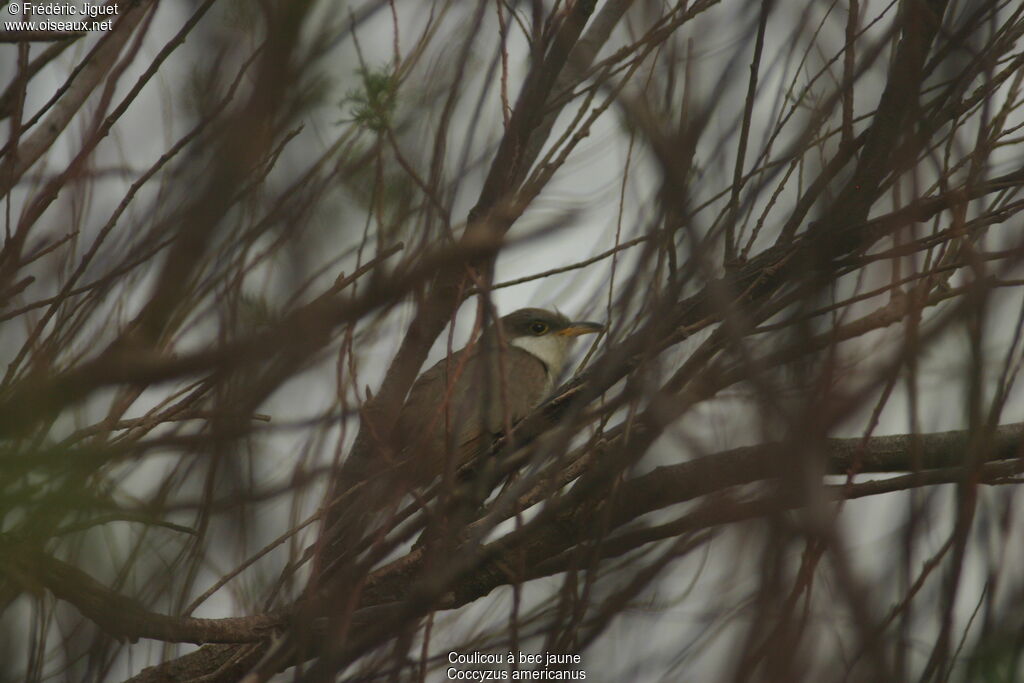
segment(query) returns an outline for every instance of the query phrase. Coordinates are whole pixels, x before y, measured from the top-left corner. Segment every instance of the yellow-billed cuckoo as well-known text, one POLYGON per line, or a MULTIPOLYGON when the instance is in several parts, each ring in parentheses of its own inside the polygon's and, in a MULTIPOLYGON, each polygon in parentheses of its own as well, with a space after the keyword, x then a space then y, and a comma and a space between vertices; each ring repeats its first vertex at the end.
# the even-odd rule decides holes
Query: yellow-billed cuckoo
POLYGON ((396 425, 396 442, 400 444, 399 468, 407 468, 413 483, 422 484, 443 473, 447 464, 457 467, 489 444, 494 437, 525 416, 550 394, 561 372, 576 336, 601 332, 604 326, 591 322, 575 322, 558 313, 536 308, 525 308, 507 315, 485 330, 478 341, 442 360, 421 375, 411 389, 396 425))
MULTIPOLYGON (((604 326, 591 322, 574 322, 559 313, 533 308, 517 310, 484 329, 478 340, 453 353, 422 373, 413 385, 395 424, 384 434, 379 428, 374 437, 376 448, 364 459, 347 461, 342 469, 339 493, 328 516, 327 550, 330 564, 346 555, 355 535, 373 534, 371 521, 377 512, 394 508, 408 493, 423 489, 447 471, 452 472, 489 447, 495 437, 531 411, 549 395, 563 369, 574 340, 578 336, 602 331, 604 326)), ((463 508, 473 503, 461 502, 463 508)))

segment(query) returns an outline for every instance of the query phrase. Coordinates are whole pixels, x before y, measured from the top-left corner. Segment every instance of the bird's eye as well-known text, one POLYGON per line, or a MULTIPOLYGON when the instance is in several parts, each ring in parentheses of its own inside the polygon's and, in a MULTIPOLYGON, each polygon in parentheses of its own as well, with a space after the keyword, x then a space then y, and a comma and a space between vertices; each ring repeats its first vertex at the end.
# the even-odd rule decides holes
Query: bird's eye
POLYGON ((549 329, 547 323, 536 321, 530 324, 530 331, 535 335, 539 336, 545 334, 549 329))

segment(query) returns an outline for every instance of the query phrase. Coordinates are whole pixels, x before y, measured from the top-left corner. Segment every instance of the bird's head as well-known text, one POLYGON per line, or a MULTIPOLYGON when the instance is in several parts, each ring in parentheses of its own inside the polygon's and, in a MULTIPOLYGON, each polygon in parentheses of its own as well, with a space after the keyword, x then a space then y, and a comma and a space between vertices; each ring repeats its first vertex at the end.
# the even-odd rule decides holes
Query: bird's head
POLYGON ((604 330, 604 325, 586 321, 572 321, 559 313, 537 308, 524 308, 511 313, 503 317, 500 322, 505 336, 509 344, 522 349, 536 357, 546 366, 550 377, 554 379, 561 371, 569 351, 576 337, 581 335, 597 333, 604 330))

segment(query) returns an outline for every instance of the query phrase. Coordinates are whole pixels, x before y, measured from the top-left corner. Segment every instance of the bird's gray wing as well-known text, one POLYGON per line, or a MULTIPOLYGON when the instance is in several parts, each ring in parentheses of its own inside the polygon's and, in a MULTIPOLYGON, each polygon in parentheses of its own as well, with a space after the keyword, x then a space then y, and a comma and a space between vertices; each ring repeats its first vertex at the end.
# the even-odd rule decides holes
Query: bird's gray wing
POLYGON ((544 398, 549 385, 545 366, 536 357, 517 347, 507 348, 500 354, 484 353, 477 347, 469 351, 460 351, 434 365, 420 376, 414 384, 396 426, 398 438, 409 461, 410 472, 415 472, 417 479, 431 479, 443 472, 451 452, 451 463, 457 467, 474 454, 489 445, 494 436, 523 417, 544 398), (491 358, 491 363, 480 362, 483 357, 491 358))
POLYGON ((504 432, 506 428, 524 417, 545 398, 550 388, 550 383, 545 365, 537 357, 518 347, 507 348, 502 357, 503 368, 499 368, 496 362, 490 377, 491 387, 498 399, 487 403, 481 407, 488 411, 487 426, 492 434, 504 432))
POLYGON ((488 427, 485 431, 465 435, 460 445, 457 467, 470 466, 461 476, 469 476, 481 465, 480 459, 488 454, 493 444, 495 437, 506 432, 508 427, 513 427, 547 397, 551 385, 546 366, 537 357, 518 347, 512 347, 506 351, 503 361, 504 367, 502 375, 496 365, 492 373, 493 388, 498 400, 478 402, 479 410, 487 416, 477 418, 488 427))

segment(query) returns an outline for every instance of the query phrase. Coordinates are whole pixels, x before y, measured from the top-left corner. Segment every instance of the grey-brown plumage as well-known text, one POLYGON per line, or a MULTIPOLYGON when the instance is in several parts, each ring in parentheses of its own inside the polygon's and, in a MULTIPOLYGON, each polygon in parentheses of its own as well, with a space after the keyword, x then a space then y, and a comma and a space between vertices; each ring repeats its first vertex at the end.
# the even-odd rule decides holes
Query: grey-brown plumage
MULTIPOLYGON (((560 314, 530 307, 513 312, 485 330, 475 343, 450 355, 421 374, 412 387, 392 430, 374 435, 376 446, 366 459, 346 461, 341 473, 339 490, 328 514, 327 557, 342 558, 356 546, 353 538, 373 533, 377 522, 389 517, 376 514, 394 509, 407 494, 424 489, 447 471, 452 472, 491 444, 494 437, 525 416, 551 393, 576 336, 604 330, 598 323, 570 321, 560 314)), ((473 496, 454 506, 471 515, 473 496)), ((333 570, 326 566, 322 571, 328 574, 333 570)))
POLYGON ((406 471, 410 484, 422 485, 445 471, 445 466, 458 467, 508 427, 524 417, 550 393, 563 367, 575 336, 602 331, 602 325, 588 322, 573 322, 561 314, 529 307, 513 312, 499 320, 500 330, 491 326, 476 343, 443 359, 421 375, 413 385, 396 425, 396 442, 400 450, 398 469, 406 471))

